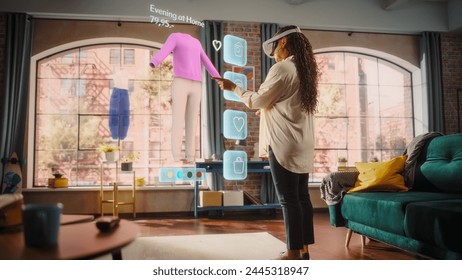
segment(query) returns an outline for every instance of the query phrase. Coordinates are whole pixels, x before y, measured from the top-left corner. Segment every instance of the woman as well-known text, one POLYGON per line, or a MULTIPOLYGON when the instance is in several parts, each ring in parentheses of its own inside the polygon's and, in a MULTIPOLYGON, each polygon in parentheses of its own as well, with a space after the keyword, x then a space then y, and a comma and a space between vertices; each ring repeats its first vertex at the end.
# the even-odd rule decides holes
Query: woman
POLYGON ((313 217, 313 210, 308 191, 308 178, 313 166, 314 136, 313 116, 317 105, 317 87, 319 73, 310 42, 304 35, 297 26, 288 26, 280 29, 276 35, 263 43, 263 49, 268 56, 273 58, 277 61, 271 68, 266 78, 257 92, 246 91, 227 79, 215 78, 221 89, 232 91, 251 109, 260 109, 260 121, 259 152, 261 157, 268 156, 273 179, 282 209, 285 226, 287 242, 287 252, 282 253, 277 259, 309 259, 308 245, 314 243, 313 217))

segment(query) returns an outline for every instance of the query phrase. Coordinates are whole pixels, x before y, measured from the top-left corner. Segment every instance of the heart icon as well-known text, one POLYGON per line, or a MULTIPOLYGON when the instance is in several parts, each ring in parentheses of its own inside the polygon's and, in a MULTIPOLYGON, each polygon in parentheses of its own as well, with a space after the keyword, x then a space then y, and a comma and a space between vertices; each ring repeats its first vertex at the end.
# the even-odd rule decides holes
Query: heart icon
POLYGON ((221 41, 217 40, 213 40, 213 42, 212 43, 215 50, 218 51, 221 49, 222 45, 221 41))
POLYGON ((233 119, 233 123, 235 127, 238 132, 242 132, 240 131, 244 128, 245 122, 243 117, 234 117, 233 119))

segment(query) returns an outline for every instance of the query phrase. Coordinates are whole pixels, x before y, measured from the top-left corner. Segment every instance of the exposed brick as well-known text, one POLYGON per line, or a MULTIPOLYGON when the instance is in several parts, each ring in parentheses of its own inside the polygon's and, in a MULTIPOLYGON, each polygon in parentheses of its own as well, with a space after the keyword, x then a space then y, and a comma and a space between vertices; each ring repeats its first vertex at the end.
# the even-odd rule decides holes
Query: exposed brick
MULTIPOLYGON (((257 89, 261 83, 260 66, 261 49, 260 28, 260 24, 256 23, 236 22, 229 22, 224 24, 224 34, 230 34, 245 39, 247 42, 247 66, 255 66, 255 89, 257 89)), ((235 141, 227 140, 225 142, 227 150, 244 150, 248 153, 248 158, 252 158, 254 154, 253 148, 256 141, 258 141, 259 127, 259 118, 255 114, 255 110, 250 110, 243 103, 229 101, 225 101, 224 110, 229 109, 243 111, 247 113, 247 118, 248 134, 246 140, 246 147, 242 148, 235 147, 235 141)), ((260 174, 253 174, 249 173, 245 181, 225 181, 225 188, 231 188, 235 190, 244 190, 248 191, 253 195, 259 197, 260 193, 260 174)), ((232 71, 232 65, 225 65, 225 71, 232 71)))
POLYGON ((441 38, 442 68, 443 92, 444 128, 444 134, 450 134, 458 133, 462 132, 462 53, 462 34, 443 34, 441 38))

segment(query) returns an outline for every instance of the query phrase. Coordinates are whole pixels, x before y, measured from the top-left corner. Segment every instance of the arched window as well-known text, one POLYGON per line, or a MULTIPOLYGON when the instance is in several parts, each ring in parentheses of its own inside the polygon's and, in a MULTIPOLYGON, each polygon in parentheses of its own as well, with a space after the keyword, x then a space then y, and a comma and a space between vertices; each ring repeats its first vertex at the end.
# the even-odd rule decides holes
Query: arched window
MULTIPOLYGON (((72 186, 100 185, 100 165, 104 157, 95 149, 102 143, 112 143, 119 146, 119 157, 140 152, 140 158, 135 161, 133 166, 137 177, 144 177, 148 184, 153 184, 158 169, 169 163, 171 150, 170 145, 171 118, 170 85, 173 78, 171 57, 165 60, 161 66, 154 69, 149 68, 150 59, 159 49, 137 44, 108 43, 110 44, 89 44, 53 53, 37 60, 36 85, 34 164, 33 186, 46 186, 54 167, 68 178, 72 186), (109 110, 113 89, 120 81, 128 91, 130 115, 128 132, 124 139, 114 138, 109 126, 109 110)), ((104 168, 103 183, 108 183, 115 179, 115 167, 104 168)), ((199 153, 199 143, 195 151, 199 153)), ((201 130, 197 129, 198 138, 201 130)))
POLYGON ((381 58, 358 53, 342 51, 343 52, 328 52, 316 54, 316 58, 322 73, 319 85, 319 104, 316 119, 315 135, 316 143, 314 181, 319 181, 328 173, 336 170, 338 158, 343 157, 347 159, 349 165, 359 162, 374 160, 385 161, 402 154, 406 146, 414 136, 413 95, 412 76, 411 72, 397 64, 381 58))

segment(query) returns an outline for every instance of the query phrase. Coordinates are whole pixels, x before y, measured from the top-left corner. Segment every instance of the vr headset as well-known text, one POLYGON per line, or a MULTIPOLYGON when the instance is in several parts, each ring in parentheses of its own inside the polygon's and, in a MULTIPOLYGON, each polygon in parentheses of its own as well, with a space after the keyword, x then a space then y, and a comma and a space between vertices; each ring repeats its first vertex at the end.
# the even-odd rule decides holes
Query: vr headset
POLYGON ((274 36, 268 40, 265 41, 262 45, 263 49, 265 53, 268 57, 273 58, 274 54, 273 53, 277 45, 278 40, 292 33, 297 32, 301 33, 301 31, 299 27, 295 27, 297 28, 290 29, 283 32, 274 36))

